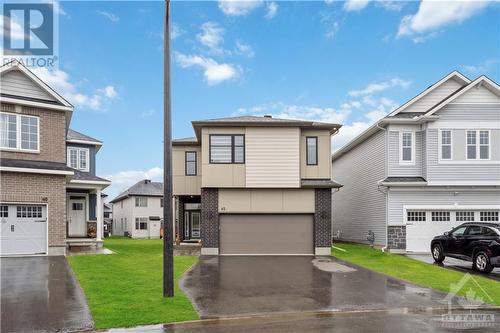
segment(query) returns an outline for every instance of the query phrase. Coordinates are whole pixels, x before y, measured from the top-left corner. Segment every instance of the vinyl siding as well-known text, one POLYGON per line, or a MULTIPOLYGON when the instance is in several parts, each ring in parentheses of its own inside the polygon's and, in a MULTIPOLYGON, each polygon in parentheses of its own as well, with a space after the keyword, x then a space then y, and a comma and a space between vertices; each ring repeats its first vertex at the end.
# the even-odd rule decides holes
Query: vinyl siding
POLYGON ((300 128, 257 128, 249 127, 246 130, 245 142, 246 148, 246 187, 262 188, 279 187, 300 187, 300 128))
POLYGON ((391 129, 388 133, 389 137, 388 166, 388 176, 422 176, 422 137, 423 135, 421 131, 415 131, 415 163, 410 165, 400 165, 400 131, 391 131, 391 129))
POLYGON ((11 71, 3 75, 2 75, 0 87, 1 93, 25 97, 40 99, 44 100, 55 101, 55 99, 36 84, 24 74, 18 71, 11 71))
POLYGON ((452 78, 436 88, 431 92, 425 96, 421 98, 405 109, 401 112, 425 112, 448 96, 455 91, 461 88, 462 84, 452 78))
POLYGON ((492 122, 496 124, 500 123, 500 104, 448 104, 434 114, 439 115, 440 119, 437 123, 445 125, 445 121, 462 122, 466 125, 470 122, 480 122, 484 124, 492 122))
POLYGON ((333 179, 344 185, 339 191, 333 194, 333 232, 334 236, 340 231, 341 239, 362 242, 366 242, 366 235, 370 229, 375 233, 375 244, 385 245, 386 241, 386 194, 379 191, 377 182, 385 178, 386 155, 385 150, 385 131, 381 130, 344 155, 333 161, 333 179))
POLYGON ((484 86, 480 86, 479 88, 475 87, 471 88, 468 92, 457 98, 452 103, 500 103, 500 97, 484 86))
POLYGON ((390 189, 389 194, 388 225, 406 225, 406 219, 403 215, 403 205, 466 205, 498 205, 500 201, 500 190, 492 191, 482 191, 467 189, 455 189, 431 190, 425 189, 402 190, 390 189))

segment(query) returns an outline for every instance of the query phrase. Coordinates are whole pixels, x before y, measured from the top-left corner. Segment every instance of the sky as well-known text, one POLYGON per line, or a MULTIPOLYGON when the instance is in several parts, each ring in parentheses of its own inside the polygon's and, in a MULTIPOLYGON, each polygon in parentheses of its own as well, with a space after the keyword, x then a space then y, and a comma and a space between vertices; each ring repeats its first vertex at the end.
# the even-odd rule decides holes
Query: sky
MULTIPOLYGON (((242 115, 265 115, 339 123, 344 126, 332 140, 335 151, 380 118, 453 70, 458 70, 472 79, 483 74, 500 83, 500 3, 468 1, 443 2, 333 1, 269 1, 205 1, 201 2, 171 1, 171 47, 173 132, 174 138, 193 136, 191 121, 195 120, 242 115)), ((59 70, 53 71, 38 69, 37 74, 76 106, 70 127, 105 142, 97 157, 97 174, 112 181, 113 185, 105 190, 111 198, 140 179, 162 180, 163 161, 163 1, 134 2, 62 1, 59 5, 59 70)))

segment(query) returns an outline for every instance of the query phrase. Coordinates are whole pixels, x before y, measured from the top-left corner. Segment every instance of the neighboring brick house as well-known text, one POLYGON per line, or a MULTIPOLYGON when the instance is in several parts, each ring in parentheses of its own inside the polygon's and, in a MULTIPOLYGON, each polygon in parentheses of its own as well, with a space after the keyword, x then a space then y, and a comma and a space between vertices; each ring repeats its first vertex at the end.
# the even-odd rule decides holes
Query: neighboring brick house
POLYGON ((95 154, 102 145, 100 141, 91 138, 68 128, 73 111, 73 106, 16 60, 0 67, 1 80, 0 85, 0 190, 1 255, 16 255, 37 254, 64 255, 69 243, 102 244, 102 208, 100 192, 111 183, 106 180, 95 176, 95 154))
POLYGON ((337 132, 341 125, 308 121, 273 118, 269 116, 261 117, 246 116, 192 122, 196 138, 173 140, 173 184, 175 227, 176 236, 183 242, 201 241, 203 255, 329 255, 331 246, 332 190, 341 186, 331 180, 331 136, 337 132))

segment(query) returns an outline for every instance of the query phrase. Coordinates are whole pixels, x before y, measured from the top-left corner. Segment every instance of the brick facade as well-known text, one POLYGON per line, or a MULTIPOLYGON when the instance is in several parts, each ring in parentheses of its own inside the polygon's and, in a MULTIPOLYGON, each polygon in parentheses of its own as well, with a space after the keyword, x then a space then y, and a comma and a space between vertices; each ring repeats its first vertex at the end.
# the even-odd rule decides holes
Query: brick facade
POLYGON ((1 150, 2 158, 21 159, 27 160, 48 161, 66 163, 66 117, 67 115, 65 111, 61 111, 19 106, 21 105, 2 104, 1 109, 13 113, 25 114, 39 117, 39 133, 40 131, 39 143, 40 153, 31 153, 12 151, 7 151, 1 150))
POLYGON ((406 248, 406 226, 388 226, 387 232, 388 240, 388 247, 391 249, 405 250, 406 248))
POLYGON ((22 173, 2 172, 0 176, 0 202, 27 203, 33 203, 48 204, 48 236, 49 254, 53 253, 64 254, 66 234, 66 177, 62 175, 53 175, 22 173))
POLYGON ((315 189, 315 202, 314 225, 314 241, 315 247, 330 247, 332 242, 332 206, 331 189, 315 189))
POLYGON ((202 247, 207 248, 219 248, 219 224, 218 201, 218 189, 214 188, 201 188, 201 235, 202 247))

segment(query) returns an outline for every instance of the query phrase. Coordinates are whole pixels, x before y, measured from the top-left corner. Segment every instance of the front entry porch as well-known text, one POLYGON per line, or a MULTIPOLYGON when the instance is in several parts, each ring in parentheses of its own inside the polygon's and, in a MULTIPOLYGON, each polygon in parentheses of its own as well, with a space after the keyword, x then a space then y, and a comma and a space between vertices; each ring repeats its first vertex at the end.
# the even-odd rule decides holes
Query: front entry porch
POLYGON ((176 199, 176 239, 181 242, 186 243, 199 243, 201 230, 201 215, 200 208, 201 210, 200 196, 178 196, 176 199))

